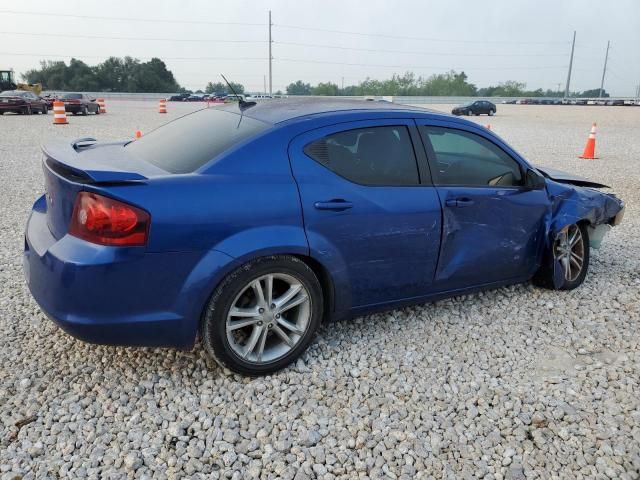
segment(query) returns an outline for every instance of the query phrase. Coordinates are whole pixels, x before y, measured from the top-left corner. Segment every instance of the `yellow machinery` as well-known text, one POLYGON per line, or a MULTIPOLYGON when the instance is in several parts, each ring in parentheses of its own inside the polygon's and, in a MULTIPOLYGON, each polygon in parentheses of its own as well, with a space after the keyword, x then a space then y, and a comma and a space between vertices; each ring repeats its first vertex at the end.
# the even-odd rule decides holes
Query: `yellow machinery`
POLYGON ((0 91, 9 90, 16 90, 31 91, 39 96, 42 91, 42 85, 39 83, 34 84, 20 83, 16 83, 14 79, 14 74, 13 70, 0 70, 0 91))

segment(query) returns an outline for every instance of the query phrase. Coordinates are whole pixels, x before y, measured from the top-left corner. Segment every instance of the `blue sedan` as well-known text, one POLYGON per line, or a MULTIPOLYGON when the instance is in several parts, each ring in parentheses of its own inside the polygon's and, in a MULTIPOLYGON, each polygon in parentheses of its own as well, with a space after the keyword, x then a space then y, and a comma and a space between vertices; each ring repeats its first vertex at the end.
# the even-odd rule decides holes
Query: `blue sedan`
POLYGON ((244 102, 196 111, 164 126, 135 141, 101 143, 88 138, 45 145, 43 161, 46 193, 35 202, 26 228, 24 267, 29 289, 45 313, 71 335, 90 342, 114 345, 191 347, 199 334, 205 348, 220 364, 244 375, 270 374, 293 362, 309 345, 322 322, 530 280, 551 289, 573 289, 582 283, 588 270, 590 245, 597 247, 607 229, 619 223, 625 207, 621 199, 598 190, 602 185, 563 173, 534 167, 492 132, 466 120, 422 109, 381 102, 292 99, 255 104, 244 102))

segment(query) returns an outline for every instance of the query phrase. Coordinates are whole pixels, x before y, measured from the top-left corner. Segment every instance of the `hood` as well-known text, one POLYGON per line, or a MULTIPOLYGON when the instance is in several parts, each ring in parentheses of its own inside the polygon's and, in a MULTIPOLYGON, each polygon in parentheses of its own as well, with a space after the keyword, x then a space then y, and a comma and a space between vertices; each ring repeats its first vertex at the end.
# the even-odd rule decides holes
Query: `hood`
POLYGON ((609 186, 596 182, 594 182, 581 176, 544 166, 537 166, 536 164, 535 168, 542 173, 545 177, 557 182, 569 184, 583 187, 600 188, 610 188, 609 186))

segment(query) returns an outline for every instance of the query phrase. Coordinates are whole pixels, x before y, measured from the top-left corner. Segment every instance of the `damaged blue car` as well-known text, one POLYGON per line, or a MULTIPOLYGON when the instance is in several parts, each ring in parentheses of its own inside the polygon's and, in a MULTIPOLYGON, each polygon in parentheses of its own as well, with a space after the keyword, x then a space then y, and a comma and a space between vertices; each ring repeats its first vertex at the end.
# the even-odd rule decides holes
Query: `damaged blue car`
POLYGON ((621 222, 625 204, 613 195, 597 190, 604 185, 540 167, 536 168, 491 131, 466 120, 428 110, 389 103, 325 99, 291 99, 255 104, 247 101, 193 112, 134 141, 101 142, 88 138, 45 145, 43 160, 46 193, 35 202, 25 230, 24 272, 32 294, 47 315, 71 335, 90 342, 115 345, 191 347, 199 334, 204 347, 220 364, 244 375, 270 374, 294 361, 309 345, 321 322, 530 280, 549 288, 565 290, 580 286, 588 271, 590 246, 598 246, 607 230, 621 222))

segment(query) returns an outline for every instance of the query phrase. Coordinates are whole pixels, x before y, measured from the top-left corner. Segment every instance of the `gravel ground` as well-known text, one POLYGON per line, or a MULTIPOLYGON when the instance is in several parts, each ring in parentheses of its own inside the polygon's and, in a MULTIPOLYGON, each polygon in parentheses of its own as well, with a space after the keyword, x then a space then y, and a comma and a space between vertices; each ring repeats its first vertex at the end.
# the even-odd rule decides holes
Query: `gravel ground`
POLYGON ((137 128, 144 132, 196 106, 169 104, 169 115, 158 115, 155 103, 109 102, 107 115, 70 118, 70 126, 51 126, 52 116, 0 116, 0 222, 0 478, 287 478, 469 478, 502 479, 593 478, 630 479, 640 477, 640 352, 637 327, 640 320, 640 174, 640 108, 606 107, 500 106, 497 117, 473 117, 493 129, 533 162, 575 172, 612 186, 627 203, 626 221, 610 233, 600 250, 592 252, 590 272, 584 285, 572 292, 545 291, 526 284, 360 318, 323 327, 315 343, 296 365, 274 376, 253 380, 225 373, 206 358, 200 345, 190 352, 161 349, 108 348, 85 344, 66 335, 43 316, 24 285, 21 262, 24 225, 32 203, 44 190, 38 144, 56 136, 112 138, 131 137, 137 128), (598 120, 598 161, 579 160, 592 121, 598 120))

